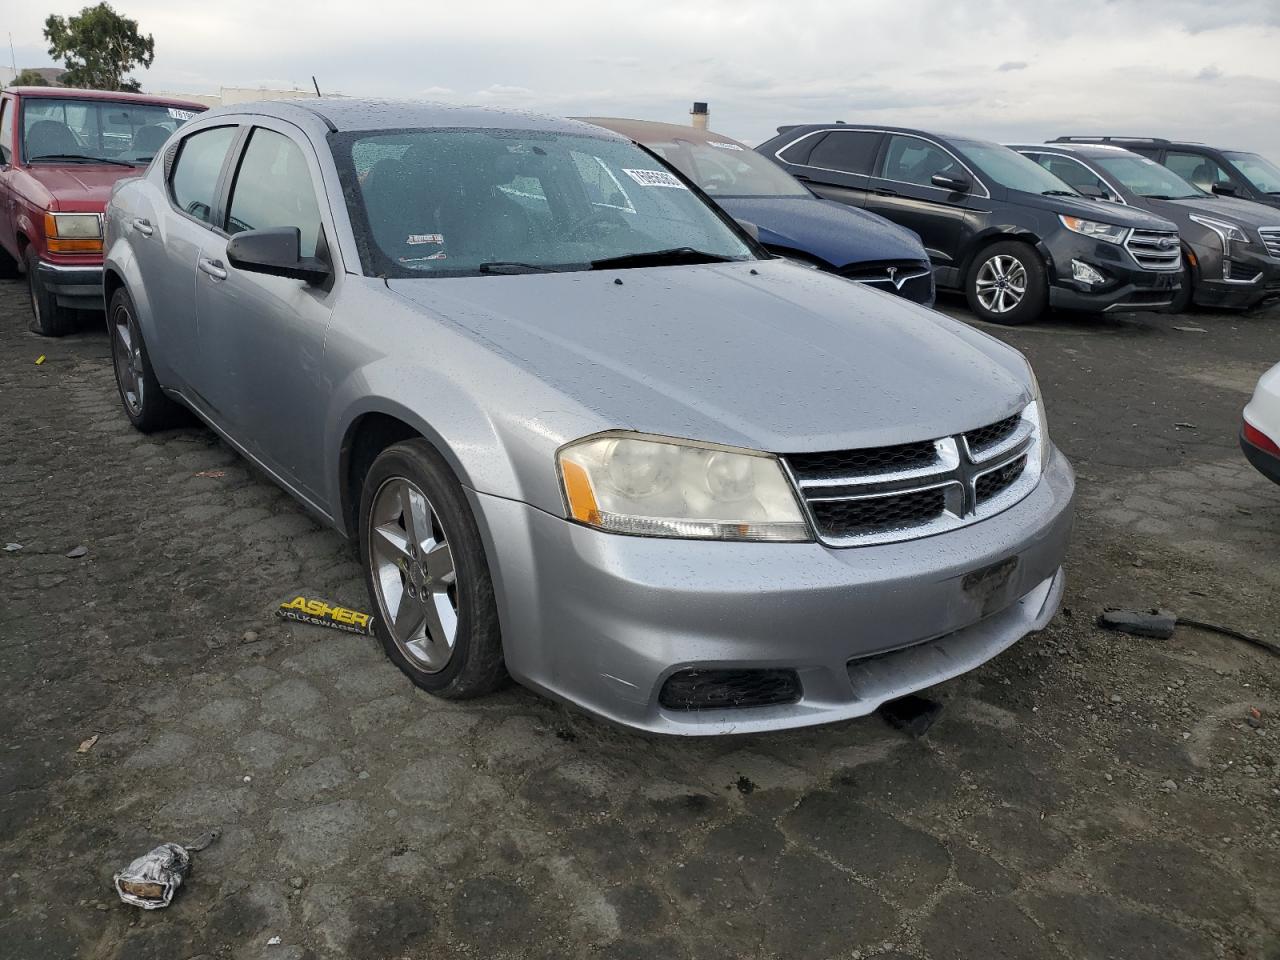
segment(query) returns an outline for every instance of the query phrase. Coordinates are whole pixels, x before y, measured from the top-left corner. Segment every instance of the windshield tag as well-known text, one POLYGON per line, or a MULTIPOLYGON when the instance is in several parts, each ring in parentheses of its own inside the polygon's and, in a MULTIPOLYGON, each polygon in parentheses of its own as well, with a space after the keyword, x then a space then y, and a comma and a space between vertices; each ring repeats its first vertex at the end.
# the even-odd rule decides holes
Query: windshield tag
POLYGON ((407 245, 416 245, 433 244, 440 245, 444 244, 444 238, 442 234, 436 233, 430 234, 421 234, 409 235, 406 240, 407 245))
POLYGON ((196 114, 192 111, 183 110, 172 107, 167 108, 168 115, 172 118, 184 121, 188 121, 194 118, 196 114))
POLYGON ((713 141, 706 141, 709 146, 721 149, 736 151, 743 151, 743 146, 734 143, 713 141))
POLYGON ((627 169, 622 170, 637 183, 643 186, 682 189, 688 189, 679 179, 669 172, 659 170, 627 169))

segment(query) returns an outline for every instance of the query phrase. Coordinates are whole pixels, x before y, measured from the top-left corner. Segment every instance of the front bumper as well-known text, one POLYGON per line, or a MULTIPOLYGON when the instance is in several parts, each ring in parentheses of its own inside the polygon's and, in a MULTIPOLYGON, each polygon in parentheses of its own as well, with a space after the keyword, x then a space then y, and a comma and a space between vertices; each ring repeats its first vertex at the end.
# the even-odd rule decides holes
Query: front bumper
POLYGON ((59 306, 76 309, 104 311, 103 288, 103 268, 101 264, 91 265, 62 265, 40 260, 36 268, 41 282, 46 291, 54 296, 59 306))
POLYGON ((1148 270, 1139 266, 1125 247, 1082 236, 1063 229, 1054 233, 1043 246, 1049 270, 1049 302, 1054 308, 1096 313, 1157 310, 1171 305, 1180 287, 1180 272, 1176 270, 1148 270), (1073 279, 1072 260, 1079 260, 1101 273, 1104 283, 1091 285, 1073 279))
POLYGON ((1072 521, 1074 478, 1065 458, 1055 450, 1043 479, 1025 499, 994 518, 938 536, 872 547, 834 549, 818 544, 744 544, 639 538, 599 533, 515 501, 470 492, 493 574, 508 668, 517 681, 627 726, 655 732, 691 735, 754 732, 804 726, 867 715, 882 703, 954 677, 989 659, 1053 618, 1063 591, 1062 565, 1072 521), (671 710, 659 704, 659 690, 671 674, 688 669, 789 669, 798 673, 803 691, 798 702, 770 706, 693 711, 671 710), (992 593, 974 573, 998 565, 1007 572, 992 593))
POLYGON ((1236 249, 1226 263, 1219 250, 1214 257, 1200 256, 1193 302, 1198 305, 1211 308, 1234 309, 1250 309, 1271 300, 1280 299, 1280 261, 1253 252, 1245 248, 1245 253, 1236 249))

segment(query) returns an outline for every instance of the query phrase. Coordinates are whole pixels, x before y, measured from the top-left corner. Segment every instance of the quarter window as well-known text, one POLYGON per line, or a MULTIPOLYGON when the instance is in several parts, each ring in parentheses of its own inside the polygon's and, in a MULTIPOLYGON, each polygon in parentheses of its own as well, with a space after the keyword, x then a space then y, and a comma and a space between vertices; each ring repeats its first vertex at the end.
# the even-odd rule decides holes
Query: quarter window
POLYGON ((184 139, 171 176, 171 190, 174 203, 185 213, 211 225, 219 176, 228 150, 237 131, 237 127, 227 126, 200 131, 184 139))
POLYGON ((901 135, 890 135, 883 166, 883 178, 923 186, 932 186, 931 178, 936 175, 968 179, 964 169, 954 157, 934 144, 916 137, 901 135))
POLYGON ((227 232, 233 234, 249 230, 297 226, 300 233, 300 256, 314 257, 320 230, 320 217, 315 188, 302 149, 289 137, 265 128, 254 128, 240 165, 231 194, 227 232))
POLYGON ((12 108, 13 100, 4 97, 0 102, 0 163, 7 164, 11 162, 13 133, 12 108))
POLYGON ((1230 175, 1213 159, 1203 154, 1168 151, 1164 165, 1197 187, 1210 193, 1215 184, 1229 184, 1231 180, 1230 175))
POLYGON ((882 134, 869 131, 832 131, 815 146, 808 160, 808 165, 860 175, 870 174, 882 134))

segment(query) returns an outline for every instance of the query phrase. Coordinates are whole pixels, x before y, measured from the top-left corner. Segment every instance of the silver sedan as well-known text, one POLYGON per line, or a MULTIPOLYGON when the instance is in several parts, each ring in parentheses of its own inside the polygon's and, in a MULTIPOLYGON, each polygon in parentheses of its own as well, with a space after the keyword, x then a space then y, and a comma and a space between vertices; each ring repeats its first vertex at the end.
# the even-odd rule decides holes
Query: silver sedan
POLYGON ((1059 605, 1074 489, 1071 468, 1050 442, 1038 389, 1026 360, 1010 347, 926 308, 771 257, 678 172, 628 139, 586 124, 491 110, 317 99, 211 110, 177 132, 143 177, 120 184, 107 211, 105 289, 123 411, 140 430, 160 429, 191 410, 325 522, 356 541, 367 578, 375 631, 390 658, 420 687, 447 698, 491 692, 507 677, 630 726, 683 735, 796 727, 869 713, 881 703, 969 670, 1048 622, 1059 605))

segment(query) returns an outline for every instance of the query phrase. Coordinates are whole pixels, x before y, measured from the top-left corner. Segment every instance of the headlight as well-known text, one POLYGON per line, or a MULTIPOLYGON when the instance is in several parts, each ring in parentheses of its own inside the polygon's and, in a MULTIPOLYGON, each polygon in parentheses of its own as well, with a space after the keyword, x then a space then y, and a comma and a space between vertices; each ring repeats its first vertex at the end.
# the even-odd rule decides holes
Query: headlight
POLYGON ((1065 215, 1059 215, 1060 222, 1068 229, 1074 232, 1110 243, 1117 244, 1122 243, 1128 233, 1129 228, 1065 215))
POLYGON ((44 218, 46 242, 49 251, 56 253, 100 253, 102 249, 102 225, 100 215, 92 213, 56 213, 46 212, 44 218))
POLYGON ((617 433, 593 437, 567 445, 558 452, 558 465, 569 518, 604 531, 643 536, 750 541, 807 541, 812 539, 792 488, 776 458, 767 454, 672 439, 617 433))
POLYGON ((1229 222, 1199 215, 1191 214, 1189 219, 1215 232, 1221 240, 1224 253, 1229 253, 1229 242, 1233 240, 1243 244, 1249 244, 1249 238, 1242 227, 1229 222))
POLYGON ((1050 457, 1050 445, 1048 428, 1044 402, 1036 375, 1028 361, 1028 369, 1032 385, 1033 401, 1023 412, 1023 420, 1029 420, 1039 429, 1039 439, 1038 450, 1040 462, 1040 470, 1042 474, 1047 467, 1050 457))

